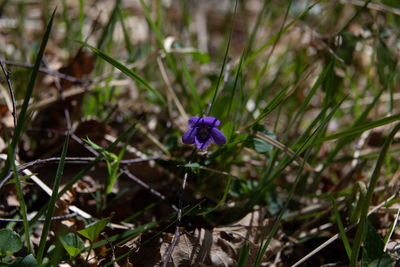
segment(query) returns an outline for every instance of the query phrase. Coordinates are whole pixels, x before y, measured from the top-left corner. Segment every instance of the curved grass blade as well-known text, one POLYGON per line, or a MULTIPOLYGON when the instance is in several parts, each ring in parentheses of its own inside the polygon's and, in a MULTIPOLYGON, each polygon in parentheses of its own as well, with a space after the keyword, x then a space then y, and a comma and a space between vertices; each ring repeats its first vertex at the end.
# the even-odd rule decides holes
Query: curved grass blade
POLYGON ((335 199, 332 197, 331 199, 337 223, 342 241, 346 251, 346 253, 349 259, 351 258, 351 248, 345 232, 345 230, 341 219, 340 216, 335 199))
POLYGON ((142 78, 137 74, 115 59, 106 54, 100 50, 84 42, 76 41, 92 50, 95 54, 99 56, 109 63, 134 80, 139 84, 152 93, 164 104, 166 104, 166 102, 163 96, 153 88, 142 78))
POLYGON ((373 171, 365 200, 362 204, 361 210, 360 221, 357 230, 352 249, 350 265, 351 267, 355 267, 357 264, 359 252, 363 238, 365 223, 368 214, 368 210, 370 205, 373 194, 375 190, 380 173, 381 168, 385 160, 388 150, 395 135, 400 129, 400 122, 394 128, 386 139, 375 166, 374 171, 373 171))
MULTIPOLYGON (((25 239, 28 253, 32 252, 31 251, 30 240, 29 223, 27 217, 27 211, 23 195, 20 178, 19 177, 16 165, 14 160, 12 160, 11 163, 12 170, 15 178, 15 182, 17 189, 17 193, 20 206, 20 208, 23 220, 25 236, 25 239)), ((14 159, 15 155, 12 146, 8 146, 8 157, 14 159)))
POLYGON ((400 120, 400 114, 396 114, 396 115, 391 116, 362 125, 358 126, 346 131, 328 136, 320 139, 321 142, 346 137, 357 134, 359 134, 365 131, 376 128, 380 126, 386 125, 394 122, 400 120))
POLYGON ((198 213, 197 215, 202 216, 202 215, 206 215, 210 213, 215 210, 224 203, 229 192, 230 187, 232 179, 229 175, 229 177, 228 180, 223 197, 221 199, 215 206, 203 212, 198 213))

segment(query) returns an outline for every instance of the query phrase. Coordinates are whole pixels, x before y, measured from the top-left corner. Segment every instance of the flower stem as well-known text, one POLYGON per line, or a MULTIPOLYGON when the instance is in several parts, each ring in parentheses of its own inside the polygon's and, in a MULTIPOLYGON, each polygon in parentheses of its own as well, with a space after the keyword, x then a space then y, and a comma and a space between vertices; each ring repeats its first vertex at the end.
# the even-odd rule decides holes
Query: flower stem
MULTIPOLYGON (((189 171, 189 167, 187 167, 186 169, 185 167, 185 172, 184 176, 180 193, 178 206, 177 217, 177 222, 173 239, 171 245, 168 250, 167 256, 164 261, 162 267, 166 267, 172 255, 175 246, 180 235, 180 226, 182 215, 183 199, 185 187, 186 187, 187 179, 189 171)), ((192 152, 188 164, 191 164, 193 160, 196 151, 196 147, 194 146, 192 150, 192 152)))

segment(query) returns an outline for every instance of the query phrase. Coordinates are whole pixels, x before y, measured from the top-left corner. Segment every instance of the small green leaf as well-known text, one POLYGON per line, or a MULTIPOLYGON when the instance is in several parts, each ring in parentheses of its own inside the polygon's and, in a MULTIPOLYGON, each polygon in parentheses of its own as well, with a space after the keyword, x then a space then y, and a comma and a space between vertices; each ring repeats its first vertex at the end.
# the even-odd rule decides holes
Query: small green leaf
MULTIPOLYGON (((271 151, 274 147, 272 145, 265 141, 254 136, 249 136, 249 147, 253 149, 257 152, 261 154, 264 154, 271 151)), ((276 138, 274 134, 266 129, 264 126, 257 124, 253 126, 253 130, 260 132, 276 140, 276 138)))
POLYGON ((60 237, 60 241, 64 248, 72 258, 74 258, 82 251, 84 247, 84 243, 80 237, 72 233, 67 233, 69 234, 60 237))
POLYGON ((362 261, 362 267, 378 267, 393 266, 389 255, 383 251, 384 245, 383 241, 379 235, 376 231, 374 227, 366 217, 364 236, 364 243, 362 261))
POLYGON ((385 84, 387 79, 390 75, 390 73, 396 66, 396 62, 395 58, 396 58, 394 54, 381 39, 379 39, 379 43, 377 49, 377 60, 378 58, 377 66, 378 74, 382 84, 385 84))
POLYGON ((82 140, 86 143, 102 155, 107 160, 111 159, 112 160, 118 160, 118 157, 113 153, 108 151, 102 147, 98 145, 92 141, 88 138, 82 140))
POLYGON ((223 125, 223 127, 221 127, 221 130, 225 136, 228 143, 230 141, 232 136, 234 132, 234 127, 232 122, 231 121, 223 125))
POLYGON ((11 254, 19 251, 22 247, 22 242, 20 236, 15 232, 7 228, 0 230, 0 257, 3 257, 9 254, 11 254))
POLYGON ((195 51, 197 52, 191 52, 186 54, 191 54, 195 60, 203 64, 208 63, 210 60, 211 59, 209 54, 207 53, 202 53, 195 51))
POLYGON ((334 134, 331 135, 320 139, 322 141, 326 141, 345 137, 357 134, 359 134, 368 130, 392 123, 400 120, 400 114, 397 114, 387 117, 368 123, 362 125, 356 126, 348 130, 334 134))
POLYGON ((191 163, 183 165, 183 167, 198 168, 200 167, 200 164, 198 163, 191 163))
POLYGON ((122 172, 119 173, 114 173, 110 176, 109 181, 109 182, 110 183, 106 184, 106 187, 105 192, 107 195, 110 194, 114 184, 118 178, 119 178, 122 173, 122 172))
POLYGON ((22 258, 15 260, 11 266, 12 267, 36 267, 37 265, 36 260, 32 254, 30 254, 22 258))
POLYGON ((78 233, 87 238, 92 242, 94 242, 97 235, 101 233, 104 229, 110 220, 111 218, 111 216, 107 218, 104 218, 96 222, 92 223, 88 225, 83 229, 78 231, 78 233))
POLYGON ((273 146, 263 140, 262 140, 258 138, 253 138, 253 141, 252 139, 254 149, 259 153, 262 154, 269 152, 273 149, 273 146))

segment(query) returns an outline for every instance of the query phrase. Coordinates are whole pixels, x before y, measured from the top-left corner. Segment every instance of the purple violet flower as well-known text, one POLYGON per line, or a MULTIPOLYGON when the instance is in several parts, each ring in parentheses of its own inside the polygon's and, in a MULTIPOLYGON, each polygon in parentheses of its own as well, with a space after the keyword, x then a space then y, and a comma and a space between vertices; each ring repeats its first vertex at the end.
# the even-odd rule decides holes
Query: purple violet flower
POLYGON ((219 126, 220 122, 219 120, 213 117, 207 117, 201 118, 195 117, 191 117, 188 122, 190 129, 184 133, 182 139, 183 143, 188 144, 192 144, 196 143, 197 147, 200 149, 204 149, 210 144, 211 140, 218 145, 222 145, 226 143, 226 139, 223 133, 215 127, 219 126))

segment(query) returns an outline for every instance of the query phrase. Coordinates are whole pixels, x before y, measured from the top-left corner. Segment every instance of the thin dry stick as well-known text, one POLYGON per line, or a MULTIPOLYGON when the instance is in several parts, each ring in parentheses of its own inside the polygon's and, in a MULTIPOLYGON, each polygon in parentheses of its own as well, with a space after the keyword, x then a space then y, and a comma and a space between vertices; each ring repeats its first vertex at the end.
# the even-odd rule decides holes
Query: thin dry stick
MULTIPOLYGON (((43 108, 48 106, 51 104, 60 100, 60 96, 59 95, 56 95, 49 97, 38 102, 28 107, 28 112, 29 112, 43 108)), ((64 97, 65 99, 80 95, 91 91, 93 90, 93 87, 89 88, 85 88, 85 89, 80 88, 76 88, 70 89, 64 93, 64 97)))
MULTIPOLYGON (((124 169, 122 172, 129 178, 136 182, 136 183, 140 185, 147 190, 152 194, 158 197, 162 200, 166 201, 167 200, 165 196, 142 181, 134 175, 127 169, 124 169)), ((178 208, 173 204, 171 204, 171 207, 176 211, 178 211, 178 208)))
MULTIPOLYGON (((380 3, 377 3, 369 2, 366 8, 367 8, 379 11, 386 13, 388 12, 394 14, 398 16, 400 16, 400 9, 388 6, 380 3)), ((361 6, 361 7, 365 5, 365 2, 360 0, 340 0, 340 3, 345 4, 351 4, 357 6, 361 6)))
MULTIPOLYGON (((21 172, 26 169, 40 167, 44 165, 57 163, 60 161, 60 157, 53 157, 44 159, 39 159, 29 162, 25 163, 17 167, 17 172, 21 172)), ((65 159, 65 163, 68 164, 87 164, 91 162, 97 158, 93 157, 66 157, 65 159)), ((129 165, 135 163, 143 162, 148 161, 159 159, 162 158, 159 156, 152 156, 152 157, 132 159, 122 160, 120 162, 121 165, 129 165)), ((9 172, 9 173, 5 178, 0 184, 0 188, 2 188, 5 183, 13 176, 12 172, 9 172)), ((2 158, 7 156, 4 154, 0 154, 1 159, 2 158)))
MULTIPOLYGON (((298 266, 306 261, 314 255, 335 241, 340 238, 340 237, 339 233, 338 233, 312 251, 304 257, 291 266, 294 267, 298 266)), ((389 201, 393 199, 396 195, 397 194, 394 194, 386 200, 381 203, 378 205, 368 213, 368 216, 376 211, 383 206, 389 201)), ((358 225, 359 221, 349 226, 344 229, 345 233, 349 231, 358 225)))
MULTIPOLYGON (((40 66, 39 71, 62 79, 67 80, 73 83, 79 83, 90 82, 90 80, 84 80, 76 79, 75 77, 61 73, 48 69, 48 68, 41 67, 40 66)), ((7 60, 4 61, 5 64, 19 67, 32 68, 33 68, 34 65, 33 64, 17 62, 7 60)))
MULTIPOLYGON (((79 214, 75 213, 70 213, 72 214, 69 214, 61 216, 57 216, 51 217, 51 220, 54 221, 63 220, 67 220, 71 218, 75 217, 79 214)), ((0 218, 0 221, 7 222, 23 222, 23 220, 19 219, 18 219, 0 218)), ((43 222, 46 220, 43 218, 39 218, 38 220, 39 222, 43 222)))
POLYGON ((400 208, 398 208, 396 216, 392 227, 391 226, 391 230, 389 236, 389 237, 386 242, 384 246, 384 247, 383 251, 386 252, 388 244, 389 244, 390 238, 391 238, 394 231, 398 222, 398 221, 400 214, 400 208))
POLYGON ((184 121, 188 121, 189 118, 187 114, 179 100, 174 91, 169 80, 168 76, 163 63, 160 57, 158 57, 157 60, 158 65, 163 79, 167 89, 167 91, 171 96, 180 114, 184 121))
POLYGON ((158 141, 158 139, 154 136, 139 122, 137 122, 137 128, 152 142, 158 147, 160 148, 165 155, 170 156, 170 152, 168 150, 162 143, 158 141))
POLYGON ((1 58, 0 60, 0 64, 3 72, 6 78, 7 82, 10 92, 10 94, 12 102, 13 109, 12 114, 13 115, 14 127, 16 127, 16 125, 17 121, 15 100, 13 92, 12 87, 10 80, 10 73, 7 71, 6 71, 4 67, 1 58))

